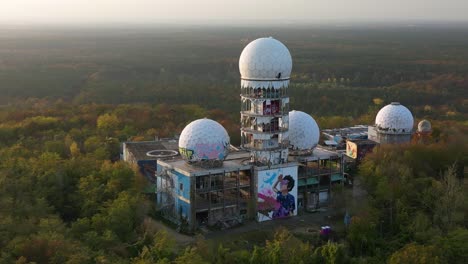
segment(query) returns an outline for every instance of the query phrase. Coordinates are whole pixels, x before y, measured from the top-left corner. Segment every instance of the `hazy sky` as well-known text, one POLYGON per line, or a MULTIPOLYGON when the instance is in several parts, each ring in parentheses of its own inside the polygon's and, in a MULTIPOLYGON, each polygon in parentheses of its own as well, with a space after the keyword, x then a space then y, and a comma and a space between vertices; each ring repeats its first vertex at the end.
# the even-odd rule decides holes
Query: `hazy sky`
POLYGON ((417 20, 451 20, 468 21, 468 0, 286 0, 280 1, 274 0, 146 0, 0 0, 0 23, 112 23, 116 22, 129 23, 141 23, 167 21, 177 22, 217 20, 232 23, 246 21, 264 20, 280 22, 284 20, 301 21, 357 20, 363 21, 370 20, 386 21, 417 20))

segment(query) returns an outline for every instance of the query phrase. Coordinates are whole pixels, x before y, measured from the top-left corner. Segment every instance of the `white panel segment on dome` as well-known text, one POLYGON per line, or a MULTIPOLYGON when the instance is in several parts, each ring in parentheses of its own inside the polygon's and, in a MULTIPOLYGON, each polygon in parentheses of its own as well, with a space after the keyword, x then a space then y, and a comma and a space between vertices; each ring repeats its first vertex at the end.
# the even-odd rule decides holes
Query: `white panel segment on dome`
POLYGON ((302 150, 308 150, 312 149, 317 146, 319 140, 320 134, 319 128, 315 120, 309 115, 303 112, 299 111, 290 111, 289 114, 289 142, 293 149, 302 150))
MULTIPOLYGON (((253 80, 276 80, 289 79, 292 68, 292 59, 289 51, 285 45, 279 41, 271 37, 267 38, 259 38, 249 43, 242 51, 239 61, 239 68, 242 79, 253 80)), ((268 84, 262 84, 266 89, 268 84)))
POLYGON ((212 160, 224 160, 228 153, 228 148, 230 143, 228 134, 222 125, 213 120, 204 118, 205 119, 199 119, 192 122, 185 127, 182 132, 179 139, 179 151, 184 159, 191 162, 193 161, 212 160))
POLYGON ((404 106, 397 102, 392 102, 391 104, 387 105, 380 110, 376 116, 375 125, 378 130, 382 132, 393 133, 409 133, 413 130, 414 121, 412 113, 404 106))

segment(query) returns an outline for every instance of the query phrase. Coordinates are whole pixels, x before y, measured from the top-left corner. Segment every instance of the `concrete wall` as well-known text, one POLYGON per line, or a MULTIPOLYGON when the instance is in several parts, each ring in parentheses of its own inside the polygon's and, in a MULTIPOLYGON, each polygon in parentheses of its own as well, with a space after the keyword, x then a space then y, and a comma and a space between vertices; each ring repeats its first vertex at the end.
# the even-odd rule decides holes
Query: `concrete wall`
POLYGON ((409 143, 411 140, 411 133, 399 133, 401 134, 393 133, 383 133, 378 131, 375 127, 369 126, 368 133, 368 137, 371 141, 372 140, 381 144, 392 144, 409 143))

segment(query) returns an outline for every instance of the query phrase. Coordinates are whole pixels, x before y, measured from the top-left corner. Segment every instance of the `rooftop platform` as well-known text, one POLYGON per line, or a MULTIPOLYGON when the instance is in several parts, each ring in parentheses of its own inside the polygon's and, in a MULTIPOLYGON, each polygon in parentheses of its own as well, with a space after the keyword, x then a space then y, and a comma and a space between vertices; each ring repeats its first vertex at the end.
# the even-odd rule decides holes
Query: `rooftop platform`
POLYGON ((325 135, 329 140, 333 140, 338 143, 340 142, 336 140, 342 140, 342 138, 349 139, 367 139, 368 133, 368 125, 357 125, 355 126, 342 128, 330 129, 326 129, 322 130, 323 135, 325 135))
POLYGON ((341 153, 334 151, 326 149, 320 146, 317 146, 313 151, 311 154, 307 155, 299 156, 295 156, 289 155, 289 161, 305 162, 310 161, 325 160, 332 159, 336 159, 340 157, 341 153))
POLYGON ((377 145, 378 143, 372 140, 368 139, 349 139, 348 141, 355 143, 359 146, 366 145, 377 145))
POLYGON ((230 152, 226 159, 220 167, 212 168, 204 168, 189 164, 179 156, 177 159, 167 160, 159 160, 158 163, 160 165, 167 168, 173 169, 178 172, 190 176, 200 176, 204 175, 221 173, 242 170, 251 170, 251 164, 249 164, 250 158, 250 152, 239 150, 241 151, 230 152))
POLYGON ((162 140, 154 141, 128 142, 123 143, 124 147, 127 151, 133 155, 136 160, 156 160, 162 158, 160 157, 152 156, 148 156, 147 153, 154 150, 171 150, 178 151, 178 141, 175 139, 160 139, 162 140))

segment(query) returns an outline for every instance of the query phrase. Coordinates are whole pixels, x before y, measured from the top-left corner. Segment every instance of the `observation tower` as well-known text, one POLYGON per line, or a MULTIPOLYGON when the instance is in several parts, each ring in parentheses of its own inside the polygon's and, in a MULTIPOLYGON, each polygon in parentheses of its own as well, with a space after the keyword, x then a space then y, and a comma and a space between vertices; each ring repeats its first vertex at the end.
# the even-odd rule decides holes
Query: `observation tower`
POLYGON ((257 165, 272 165, 286 163, 288 159, 289 100, 288 88, 292 66, 292 61, 290 53, 286 46, 276 39, 271 37, 256 39, 247 45, 242 52, 239 61, 239 68, 241 76, 241 148, 250 151, 251 162, 257 165))

